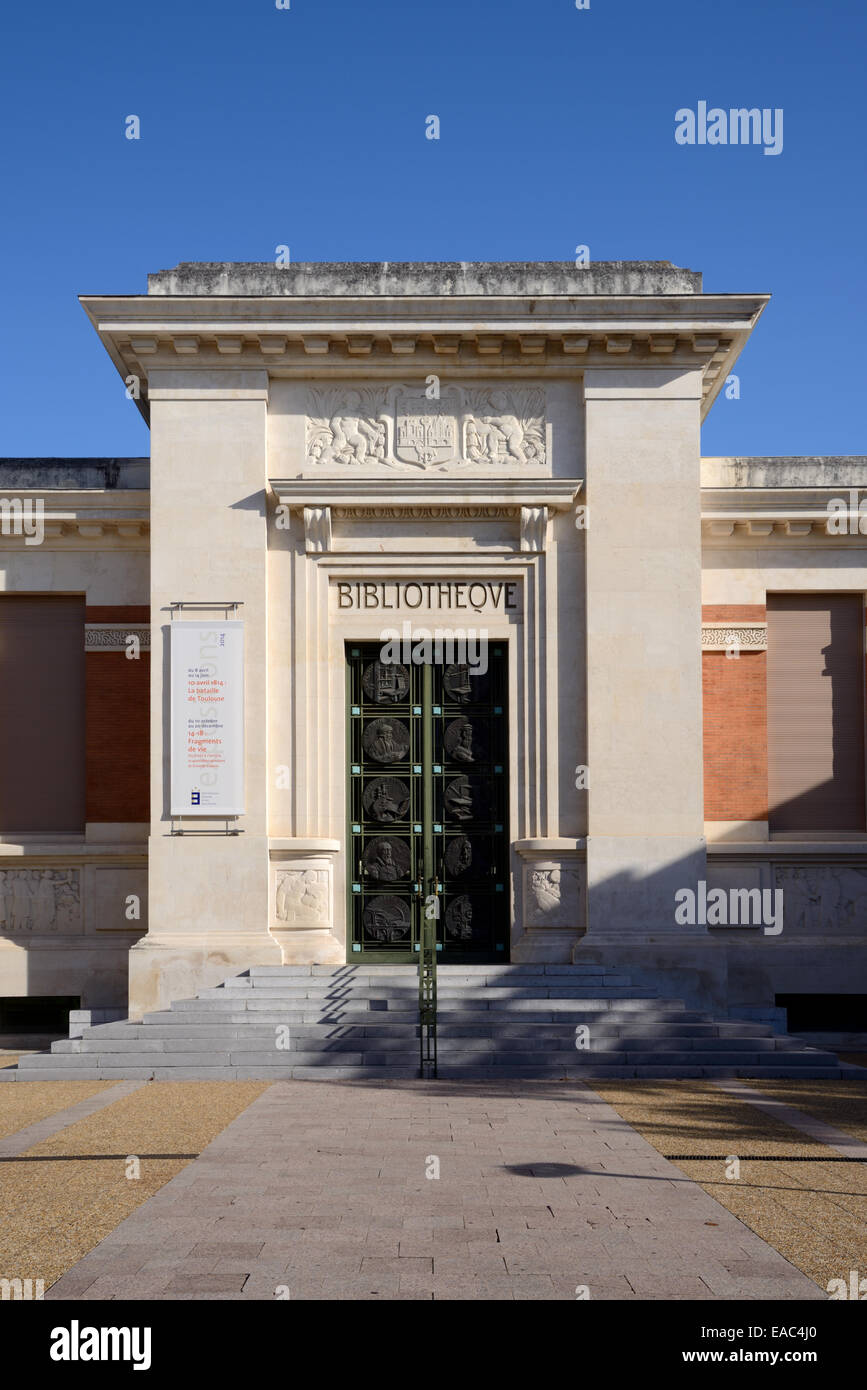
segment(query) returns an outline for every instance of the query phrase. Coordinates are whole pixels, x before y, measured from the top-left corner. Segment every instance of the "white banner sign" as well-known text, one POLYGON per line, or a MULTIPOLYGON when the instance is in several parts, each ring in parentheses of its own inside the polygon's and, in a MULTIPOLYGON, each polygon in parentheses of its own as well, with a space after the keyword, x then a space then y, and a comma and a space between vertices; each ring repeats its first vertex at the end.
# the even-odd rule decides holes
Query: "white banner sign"
POLYGON ((171 624, 171 815, 176 816, 234 816, 244 814, 244 694, 243 621, 200 624, 180 620, 171 624))

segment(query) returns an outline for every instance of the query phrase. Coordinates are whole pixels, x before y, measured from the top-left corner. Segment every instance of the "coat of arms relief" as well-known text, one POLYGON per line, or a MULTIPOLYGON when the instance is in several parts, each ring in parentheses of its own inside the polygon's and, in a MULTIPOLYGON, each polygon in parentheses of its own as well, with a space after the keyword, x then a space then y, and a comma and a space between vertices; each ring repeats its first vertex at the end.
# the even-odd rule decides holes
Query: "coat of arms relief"
POLYGON ((545 395, 541 388, 507 390, 443 386, 438 398, 430 399, 424 386, 403 385, 387 387, 343 387, 310 391, 306 431, 306 460, 308 464, 353 466, 378 464, 429 469, 472 464, 488 467, 544 467, 547 462, 545 395))

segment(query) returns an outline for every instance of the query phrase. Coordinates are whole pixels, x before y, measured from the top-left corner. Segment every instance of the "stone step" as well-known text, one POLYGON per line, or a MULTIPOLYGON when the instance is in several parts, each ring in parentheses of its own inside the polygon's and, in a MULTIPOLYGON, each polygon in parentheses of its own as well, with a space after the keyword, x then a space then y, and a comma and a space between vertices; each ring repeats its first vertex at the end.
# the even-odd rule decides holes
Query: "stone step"
MULTIPOLYGON (((335 976, 311 976, 264 974, 238 974, 212 987, 218 990, 337 990, 359 986, 412 986, 418 979, 418 966, 408 966, 406 972, 398 973, 383 966, 378 971, 359 966, 354 972, 335 976)), ((580 984, 585 980, 602 980, 613 975, 632 984, 632 977, 617 966, 596 966, 591 970, 576 966, 564 974, 544 974, 527 969, 523 966, 510 966, 505 970, 490 966, 472 973, 457 966, 438 966, 438 979, 451 988, 483 988, 497 986, 508 987, 512 984, 527 984, 531 986, 548 986, 552 984, 580 984)))
MULTIPOLYGON (((632 986, 622 972, 561 966, 520 966, 441 967, 438 994, 438 1048, 441 1077, 583 1079, 598 1077, 812 1077, 867 1076, 867 1071, 845 1067, 835 1056, 774 1032, 767 1022, 714 1019, 652 989, 632 986), (578 1026, 588 1027, 589 1049, 574 1046, 578 1026)), ((419 1038, 416 967, 309 967, 260 967, 136 1022, 112 1022, 84 1029, 80 1038, 57 1041, 51 1051, 23 1056, 19 1068, 1 1075, 0 1079, 348 1079, 417 1077, 419 1038)))
MULTIPOLYGON (((326 1024, 321 1023, 263 1024, 257 1021, 233 1024, 196 1023, 185 1029, 177 1023, 119 1024, 100 1025, 86 1031, 81 1040, 95 1041, 109 1050, 112 1040, 121 1040, 132 1049, 138 1039, 176 1040, 180 1036, 198 1039, 212 1046, 246 1037, 267 1041, 276 1037, 276 1028, 288 1026, 293 1037, 326 1037, 330 1036, 400 1038, 418 1033, 417 1017, 403 1021, 326 1024)), ((618 1038, 636 1048, 656 1046, 661 1040, 677 1040, 679 1046, 694 1046, 717 1038, 724 1039, 729 1045, 768 1048, 792 1042, 773 1035, 767 1025, 744 1025, 742 1030, 726 1024, 643 1024, 639 1033, 632 1021, 625 1025, 606 1021, 592 1025, 591 1039, 618 1038)), ((571 1023, 509 1022, 445 1023, 440 1019, 437 1030, 440 1038, 481 1037, 574 1039, 575 1029, 571 1023)))
MULTIPOLYGON (((84 1038, 54 1044, 50 1054, 35 1055, 144 1056, 199 1052, 219 1058, 227 1052, 239 1051, 284 1053, 290 1052, 400 1051, 417 1046, 418 1030, 408 1031, 401 1037, 381 1037, 358 1034, 348 1037, 326 1037, 294 1034, 279 1048, 274 1037, 250 1037, 243 1033, 217 1043, 214 1039, 185 1036, 177 1038, 84 1038)), ((639 1057, 678 1055, 696 1060, 698 1055, 727 1054, 753 1057, 762 1052, 774 1052, 774 1047, 760 1048, 748 1040, 733 1041, 718 1037, 707 1040, 658 1040, 644 1045, 615 1036, 598 1040, 589 1048, 570 1048, 570 1037, 509 1037, 498 1034, 494 1037, 444 1037, 438 1033, 439 1050, 443 1052, 574 1051, 578 1063, 602 1052, 620 1052, 629 1062, 639 1057)), ((797 1052, 785 1056, 786 1065, 816 1058, 815 1052, 797 1052)))
MULTIPOLYGON (((242 990, 225 990, 220 988, 203 992, 193 1001, 176 1001, 188 1005, 194 1002, 198 1006, 213 1004, 228 1008, 244 1007, 256 1009, 277 1002, 292 1004, 360 1004, 366 1001, 396 1001, 417 1008, 418 984, 406 988, 377 986, 352 988, 341 991, 323 992, 305 988, 294 990, 275 990, 266 988, 242 990)), ((490 986, 485 988, 469 987, 459 990, 438 985, 437 995, 440 1001, 452 1002, 458 1007, 469 1007, 474 1003, 483 1008, 500 1001, 573 1000, 624 998, 653 1000, 657 998, 656 990, 641 991, 628 986, 602 984, 581 986, 504 987, 490 986)))
MULTIPOLYGON (((272 1026, 316 1025, 337 1027, 364 1026, 380 1021, 396 1027, 413 1027, 417 1022, 417 1010, 359 1010, 338 1009, 329 1011, 318 1010, 266 1012, 254 1011, 218 1015, 195 1012, 176 1012, 170 1015, 147 1016, 146 1028, 155 1024, 191 1030, 209 1025, 233 1026, 253 1023, 272 1026)), ((467 1011, 439 1010, 438 1017, 440 1025, 462 1028, 479 1025, 493 1027, 521 1022, 529 1026, 559 1023, 573 1031, 579 1025, 609 1030, 627 1027, 643 1032, 651 1024, 663 1027, 669 1023, 701 1021, 699 1016, 682 1013, 656 1013, 649 1017, 639 1016, 634 1012, 623 1014, 601 1010, 589 1014, 554 1011, 546 1009, 528 1013, 524 1011, 510 1012, 502 1010, 467 1011)))
MULTIPOLYGON (((248 972, 232 979, 277 978, 310 975, 316 978, 353 978, 357 975, 373 975, 390 979, 417 975, 417 965, 334 965, 252 966, 248 972)), ((611 970, 605 964, 588 963, 577 964, 533 964, 515 963, 468 965, 438 965, 439 977, 447 977, 452 971, 462 976, 507 976, 515 974, 533 976, 554 976, 580 974, 596 975, 611 970)))
MULTIPOLYGON (((680 1001, 658 1000, 650 993, 646 996, 632 994, 627 991, 612 990, 603 994, 598 991, 570 991, 567 997, 547 996, 502 996, 493 992, 486 996, 464 997, 438 993, 438 1008, 444 1012, 479 1012, 500 1008, 512 1012, 547 1010, 600 1012, 615 1004, 628 1011, 657 1008, 680 1013, 684 1009, 680 1001)), ((191 1014, 220 1014, 244 1012, 276 1013, 285 1010, 333 1010, 337 1009, 402 1012, 418 1010, 418 995, 415 991, 402 994, 357 994, 343 1000, 296 999, 282 1004, 279 1000, 249 996, 236 999, 232 995, 173 1001, 169 1012, 191 1014)))
MULTIPOLYGON (((127 1066, 217 1067, 227 1065, 285 1066, 293 1062, 304 1065, 386 1065, 416 1055, 416 1039, 396 1040, 332 1040, 316 1045, 303 1038, 285 1049, 263 1047, 260 1040, 240 1039, 221 1049, 183 1039, 177 1045, 163 1040, 143 1041, 130 1050, 118 1045, 101 1049, 94 1042, 82 1044, 81 1051, 34 1054, 21 1060, 22 1070, 44 1070, 58 1064, 72 1068, 93 1064, 96 1068, 127 1066)), ((766 1054, 721 1047, 705 1050, 660 1047, 640 1050, 617 1046, 586 1051, 558 1048, 553 1040, 455 1039, 438 1041, 439 1056, 451 1065, 525 1065, 535 1062, 545 1066, 557 1064, 579 1072, 599 1064, 650 1065, 681 1069, 710 1065, 736 1067, 782 1064, 780 1057, 768 1058, 766 1054)), ((785 1067, 800 1072, 806 1067, 839 1066, 836 1057, 826 1052, 787 1053, 785 1067)))
MULTIPOLYGON (((467 986, 461 989, 438 984, 438 997, 442 999, 468 1000, 529 999, 557 998, 561 999, 607 997, 657 998, 656 991, 641 992, 625 983, 606 978, 602 981, 564 986, 467 986)), ((197 998, 230 1001, 234 1006, 239 1000, 250 1001, 273 1000, 288 1002, 309 1001, 324 1003, 371 999, 417 999, 417 982, 409 987, 375 985, 322 991, 307 987, 287 988, 254 987, 227 990, 222 988, 202 992, 197 998)))
MULTIPOLYGON (((589 1000, 567 1001, 533 1000, 527 1008, 524 1001, 505 1001, 468 1007, 454 1001, 441 1002, 437 1013, 451 1021, 496 1020, 530 1021, 548 1016, 553 1020, 600 1022, 604 1019, 629 1020, 635 1025, 676 1021, 688 1023, 708 1022, 706 1015, 658 1001, 641 1001, 619 1000, 589 1000)), ((173 1009, 143 1016, 146 1021, 164 1020, 168 1023, 183 1021, 217 1024, 230 1019, 253 1023, 288 1019, 386 1021, 383 1015, 389 1014, 399 1021, 417 1011, 417 999, 411 1007, 389 1007, 390 1001, 367 1001, 358 1003, 318 1005, 313 1001, 304 1001, 296 1005, 281 1006, 272 1002, 271 1007, 211 1009, 184 1008, 179 1002, 173 1009)))

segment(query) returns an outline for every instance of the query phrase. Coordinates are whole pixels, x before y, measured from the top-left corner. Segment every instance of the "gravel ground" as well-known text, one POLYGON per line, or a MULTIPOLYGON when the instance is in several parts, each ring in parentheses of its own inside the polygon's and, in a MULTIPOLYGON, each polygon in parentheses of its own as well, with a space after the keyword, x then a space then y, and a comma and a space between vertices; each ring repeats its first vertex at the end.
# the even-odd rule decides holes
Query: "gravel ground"
MULTIPOLYGON (((595 1082, 593 1088, 655 1148, 668 1157, 678 1155, 678 1167, 824 1290, 831 1278, 848 1278, 850 1269, 867 1269, 867 1164, 827 1162, 833 1151, 746 1103, 722 1093, 708 1083, 659 1081, 641 1083, 595 1082), (740 1156, 740 1176, 735 1180, 726 1176, 726 1158, 740 1156)), ((854 1086, 858 1088, 858 1104, 867 1105, 864 1082, 764 1082, 759 1089, 859 1137, 865 1136, 842 1119, 841 1107, 855 1104, 854 1086)))
POLYGON ((867 1143, 867 1081, 806 1080, 793 1082, 786 1080, 756 1080, 749 1083, 754 1089, 835 1127, 867 1143))
POLYGON ((73 1081, 69 1082, 31 1082, 24 1084, 17 1082, 0 1084, 0 1139, 15 1133, 33 1123, 46 1118, 112 1086, 112 1081, 73 1081))
MULTIPOLYGON (((0 1277, 43 1278, 47 1289, 132 1212, 187 1165, 189 1158, 147 1158, 148 1154, 197 1154, 265 1089, 269 1083, 203 1083, 155 1082, 28 1149, 24 1158, 45 1158, 46 1162, 8 1161, 0 1162, 0 1277), (139 1156, 140 1176, 134 1179, 127 1176, 127 1156, 139 1156), (96 1159, 84 1155, 120 1155, 96 1159)), ((0 1114, 7 1118, 10 1092, 17 1107, 15 1120, 7 1134, 73 1103, 112 1083, 46 1083, 0 1085, 0 1114), (47 1092, 37 1111, 35 1092, 47 1092), (34 1096, 28 1112, 26 1097, 34 1096)))

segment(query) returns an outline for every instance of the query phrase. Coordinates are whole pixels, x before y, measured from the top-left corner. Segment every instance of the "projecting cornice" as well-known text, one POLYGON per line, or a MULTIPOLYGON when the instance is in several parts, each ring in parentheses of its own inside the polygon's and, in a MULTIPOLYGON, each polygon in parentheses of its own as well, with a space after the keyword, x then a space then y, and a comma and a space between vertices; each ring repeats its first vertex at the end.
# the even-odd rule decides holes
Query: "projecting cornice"
POLYGON ((541 478, 524 479, 510 478, 504 483, 488 478, 479 479, 450 477, 407 480, 390 476, 373 478, 301 479, 270 479, 270 485, 278 503, 300 512, 306 507, 327 506, 350 508, 366 508, 384 506, 397 510, 457 508, 489 509, 546 507, 550 512, 564 512, 570 509, 582 487, 582 480, 541 478))
POLYGON ((273 479, 269 482, 277 504, 303 517, 307 553, 324 553, 333 549, 333 520, 379 522, 392 519, 422 523, 439 521, 514 522, 514 550, 540 553, 546 549, 550 516, 569 511, 582 487, 581 479, 509 479, 505 485, 496 479, 451 478, 414 479, 411 484, 394 478, 344 479, 273 479))
POLYGON ((701 502, 703 544, 722 546, 768 544, 787 542, 867 547, 867 501, 859 514, 859 498, 867 496, 867 488, 853 489, 838 485, 815 488, 748 488, 702 489, 701 502))
POLYGON ((37 545, 46 549, 76 549, 87 550, 148 549, 150 528, 150 493, 145 491, 86 492, 28 489, 4 489, 0 501, 0 549, 30 549, 37 545))
POLYGON ((768 295, 527 295, 359 296, 289 297, 176 296, 83 297, 81 302, 122 377, 136 376, 143 384, 139 408, 147 416, 146 383, 152 369, 267 370, 271 377, 296 378, 356 377, 370 379, 435 373, 456 380, 484 375, 575 377, 585 367, 621 369, 626 365, 702 370, 704 412, 708 410, 768 300, 768 295))

